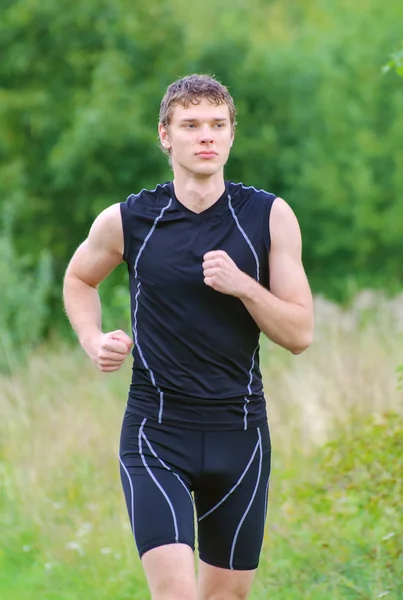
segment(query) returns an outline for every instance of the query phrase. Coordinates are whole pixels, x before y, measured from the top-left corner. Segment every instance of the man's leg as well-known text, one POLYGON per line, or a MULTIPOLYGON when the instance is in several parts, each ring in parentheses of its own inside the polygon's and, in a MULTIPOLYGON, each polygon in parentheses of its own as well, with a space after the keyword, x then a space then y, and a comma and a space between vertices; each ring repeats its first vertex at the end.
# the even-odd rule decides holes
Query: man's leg
MULTIPOLYGON (((148 425, 146 419, 139 420, 136 416, 126 413, 122 428, 120 451, 120 473, 129 516, 138 549, 152 595, 152 600, 197 600, 197 590, 193 552, 194 546, 194 508, 188 476, 178 466, 178 456, 186 445, 184 440, 179 436, 189 436, 188 432, 184 433, 177 431, 173 432, 168 428, 159 427, 154 424, 148 425)), ((185 456, 193 454, 188 451, 185 456)))
POLYGON ((238 431, 206 432, 204 472, 203 480, 195 492, 198 520, 198 534, 200 563, 199 580, 199 600, 246 600, 250 591, 258 564, 264 535, 269 481, 271 448, 269 431, 266 424, 255 429, 238 431))
POLYGON ((142 558, 143 565, 150 590, 152 600, 197 600, 197 588, 194 561, 194 556, 191 548, 185 544, 171 544, 155 548, 145 553, 142 558))
POLYGON ((239 571, 225 569, 212 566, 200 560, 199 565, 199 591, 198 600, 246 600, 250 593, 256 570, 239 571))

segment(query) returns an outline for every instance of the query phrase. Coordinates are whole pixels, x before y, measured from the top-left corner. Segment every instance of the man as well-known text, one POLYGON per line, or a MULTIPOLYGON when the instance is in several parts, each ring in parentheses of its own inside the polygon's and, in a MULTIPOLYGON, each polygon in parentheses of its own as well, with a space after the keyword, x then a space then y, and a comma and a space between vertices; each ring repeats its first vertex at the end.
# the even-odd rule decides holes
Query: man
POLYGON ((242 600, 248 597, 258 563, 263 539, 270 469, 270 440, 259 363, 259 335, 262 330, 271 340, 298 355, 311 343, 313 328, 312 298, 301 260, 301 238, 298 223, 290 207, 283 200, 264 191, 225 181, 223 173, 235 135, 235 106, 227 89, 210 76, 190 75, 170 85, 160 105, 159 138, 173 169, 174 181, 129 197, 126 201, 107 208, 96 219, 87 238, 74 254, 66 273, 64 289, 65 309, 86 353, 102 372, 118 370, 133 349, 133 375, 122 430, 120 449, 120 469, 130 520, 153 600, 242 600), (121 331, 102 333, 100 301, 96 287, 123 260, 129 267, 133 339, 121 331), (196 512, 199 550, 198 584, 194 567, 194 508, 196 512))

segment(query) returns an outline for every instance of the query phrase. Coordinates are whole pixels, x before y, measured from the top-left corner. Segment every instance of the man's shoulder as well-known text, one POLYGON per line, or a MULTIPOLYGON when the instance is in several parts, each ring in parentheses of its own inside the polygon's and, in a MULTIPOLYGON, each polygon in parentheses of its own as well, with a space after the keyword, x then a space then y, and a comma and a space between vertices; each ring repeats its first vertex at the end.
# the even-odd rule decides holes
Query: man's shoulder
POLYGON ((247 185, 241 182, 228 181, 228 192, 230 196, 236 200, 240 201, 247 200, 265 201, 271 203, 277 196, 273 193, 257 187, 251 185, 247 185))
POLYGON ((122 203, 129 209, 135 206, 146 206, 155 207, 162 200, 169 198, 171 195, 171 182, 165 182, 167 183, 158 184, 152 189, 143 188, 138 192, 129 194, 126 200, 122 203))

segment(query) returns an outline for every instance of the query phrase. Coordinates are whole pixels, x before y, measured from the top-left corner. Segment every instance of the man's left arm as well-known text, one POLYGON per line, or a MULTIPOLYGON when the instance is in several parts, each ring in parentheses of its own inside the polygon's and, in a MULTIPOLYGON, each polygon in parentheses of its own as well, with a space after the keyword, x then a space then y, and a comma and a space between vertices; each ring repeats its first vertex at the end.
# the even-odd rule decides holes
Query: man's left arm
POLYGON ((309 346, 312 340, 314 323, 312 296, 302 262, 302 247, 301 234, 298 222, 292 210, 284 200, 277 198, 272 207, 270 221, 271 246, 269 256, 270 282, 270 291, 251 279, 240 298, 260 328, 271 340, 295 354, 299 354, 309 346))
POLYGON ((225 252, 217 251, 207 253, 204 260, 205 283, 218 291, 236 296, 241 300, 263 333, 274 342, 295 354, 301 354, 312 342, 314 324, 312 296, 302 262, 302 245, 300 229, 296 218, 292 210, 284 200, 277 198, 274 202, 271 210, 270 225, 271 246, 269 256, 270 278, 270 290, 266 289, 255 280, 240 270, 225 252))

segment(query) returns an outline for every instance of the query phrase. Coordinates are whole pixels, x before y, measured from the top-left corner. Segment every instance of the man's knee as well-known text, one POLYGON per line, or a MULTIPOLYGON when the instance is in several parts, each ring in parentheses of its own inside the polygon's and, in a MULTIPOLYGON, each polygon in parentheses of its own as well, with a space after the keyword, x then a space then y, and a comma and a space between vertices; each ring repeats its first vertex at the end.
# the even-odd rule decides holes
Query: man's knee
POLYGON ((243 571, 235 571, 212 566, 200 560, 199 567, 199 600, 248 600, 255 574, 255 570, 243 571))
POLYGON ((178 589, 172 588, 173 589, 157 591, 152 590, 151 594, 152 600, 197 600, 197 598, 191 590, 187 590, 182 588, 178 589))
POLYGON ((153 549, 143 555, 142 561, 151 593, 152 600, 197 600, 197 588, 194 564, 194 558, 192 549, 184 544, 170 544, 153 549))
POLYGON ((248 591, 239 589, 241 590, 224 591, 220 591, 214 592, 206 597, 200 598, 199 596, 199 600, 247 600, 249 596, 248 591))
POLYGON ((180 573, 178 572, 177 576, 162 578, 157 582, 158 583, 149 581, 149 585, 151 593, 152 600, 198 600, 197 596, 196 587, 193 581, 185 577, 180 573))

